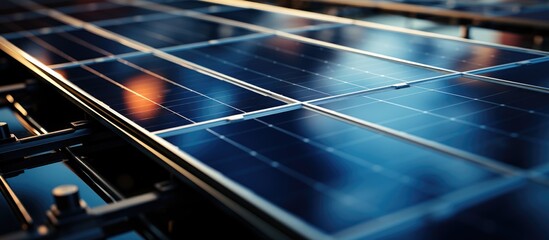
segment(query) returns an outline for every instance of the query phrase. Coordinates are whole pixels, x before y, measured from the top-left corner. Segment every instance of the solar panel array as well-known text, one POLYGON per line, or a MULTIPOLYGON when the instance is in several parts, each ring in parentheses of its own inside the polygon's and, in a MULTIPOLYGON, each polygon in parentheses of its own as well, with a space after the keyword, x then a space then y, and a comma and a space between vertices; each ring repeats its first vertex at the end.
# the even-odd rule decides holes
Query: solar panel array
POLYGON ((441 13, 443 12, 452 16, 460 15, 468 19, 475 19, 479 20, 483 18, 497 17, 504 18, 496 21, 510 22, 515 21, 530 21, 533 23, 543 25, 544 21, 549 20, 547 13, 549 12, 549 6, 545 0, 524 0, 520 1, 502 0, 463 0, 459 1, 437 0, 376 0, 354 1, 332 1, 328 0, 327 2, 349 4, 353 6, 362 6, 405 11, 407 7, 411 11, 417 10, 429 14, 426 10, 430 9, 441 13))
POLYGON ((86 92, 95 100, 194 157, 197 165, 213 178, 298 233, 310 238, 464 239, 473 237, 485 239, 548 238, 549 231, 544 225, 549 219, 549 131, 548 56, 543 52, 463 41, 385 28, 375 25, 280 9, 258 4, 231 2, 224 4, 194 1, 45 1, 14 1, 0 2, 0 12, 8 12, 0 20, 2 38, 49 67, 77 88, 86 92))

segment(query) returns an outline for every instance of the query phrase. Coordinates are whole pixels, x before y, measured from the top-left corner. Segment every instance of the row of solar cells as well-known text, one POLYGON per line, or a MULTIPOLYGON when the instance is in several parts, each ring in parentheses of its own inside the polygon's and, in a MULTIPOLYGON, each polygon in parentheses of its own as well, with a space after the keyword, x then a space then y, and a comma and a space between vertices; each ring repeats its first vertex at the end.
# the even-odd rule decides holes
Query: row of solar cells
MULTIPOLYGON (((545 228, 530 219, 545 222, 548 215, 543 213, 549 193, 544 186, 525 181, 521 174, 526 170, 534 181, 544 181, 543 175, 549 168, 547 162, 549 139, 546 74, 540 70, 549 63, 543 54, 428 37, 365 27, 336 24, 250 9, 239 10, 224 7, 208 8, 201 2, 176 1, 168 4, 174 8, 197 4, 203 13, 278 30, 285 29, 302 36, 357 49, 358 53, 269 34, 258 34, 251 29, 194 16, 165 15, 145 7, 115 6, 111 3, 90 4, 95 10, 88 7, 57 5, 63 12, 85 21, 91 21, 106 29, 154 48, 166 48, 167 54, 133 53, 120 58, 111 56, 134 52, 117 42, 74 27, 55 27, 45 30, 4 34, 14 44, 46 64, 59 64, 55 70, 76 85, 110 107, 148 130, 161 132, 161 136, 229 180, 240 184, 236 191, 251 192, 289 214, 290 218, 324 234, 342 238, 364 236, 407 221, 418 224, 436 221, 431 224, 402 232, 384 231, 398 237, 413 231, 416 237, 468 237, 465 235, 511 238, 518 235, 536 238, 549 235, 545 228), (178 127, 250 112, 263 112, 268 116, 182 133, 178 127), (478 70, 479 74, 541 87, 538 91, 489 82, 483 77, 452 72, 478 70), (264 95, 270 91, 303 102, 305 106, 284 105, 282 101, 264 95), (187 68, 184 60, 200 65, 201 73, 187 68), (108 19, 98 18, 97 11, 112 11, 108 19), (99 63, 77 61, 110 56, 99 63), (390 86, 409 81, 410 87, 395 89, 390 86), (244 88, 234 80, 242 81, 259 88, 244 88), (536 58, 539 63, 513 64, 536 58), (460 235, 445 227, 450 225, 459 230, 460 235), (348 123, 349 118, 369 124, 348 123), (385 127, 394 131, 380 134, 385 127)), ((18 22, 8 22, 16 29, 31 30, 18 22)))

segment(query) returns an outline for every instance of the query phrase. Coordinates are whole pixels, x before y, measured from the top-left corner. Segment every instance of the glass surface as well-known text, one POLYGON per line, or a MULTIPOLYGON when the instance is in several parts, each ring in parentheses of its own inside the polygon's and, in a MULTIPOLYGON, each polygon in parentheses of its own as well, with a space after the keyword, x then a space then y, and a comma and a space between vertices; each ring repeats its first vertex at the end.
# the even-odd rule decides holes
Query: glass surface
POLYGON ((268 37, 264 38, 247 40, 234 43, 216 45, 171 52, 174 55, 230 76, 286 96, 300 100, 308 100, 378 87, 387 86, 398 83, 441 75, 445 73, 366 56, 303 43, 279 37, 268 37))
POLYGON ((341 45, 398 58, 451 70, 462 71, 472 70, 540 57, 541 55, 475 44, 457 41, 448 40, 371 28, 355 26, 346 26, 344 27, 334 28, 303 32, 298 34, 308 37, 341 45))
POLYGON ((24 205, 36 224, 44 224, 47 220, 46 211, 49 210, 54 200, 51 192, 56 186, 67 184, 73 184, 78 186, 81 199, 85 201, 89 207, 94 207, 105 204, 105 201, 100 198, 93 190, 66 166, 62 163, 55 163, 46 166, 30 169, 19 175, 6 179, 15 193, 24 205))
POLYGON ((514 66, 510 68, 503 69, 484 73, 480 74, 481 75, 507 80, 520 83, 528 84, 541 87, 549 88, 549 74, 546 72, 549 67, 549 61, 544 62, 536 63, 524 65, 514 66))
POLYGON ((193 43, 238 36, 254 33, 254 32, 241 28, 192 18, 179 16, 174 18, 131 23, 105 27, 106 29, 150 46, 157 48, 193 43))
POLYGON ((122 61, 112 61, 74 68, 61 69, 57 71, 79 87, 105 103, 110 107, 147 129, 153 131, 232 115, 277 106, 283 103, 228 83, 183 67, 151 55, 129 58, 122 61), (104 77, 99 76, 100 72, 104 77))
POLYGON ((410 207, 498 176, 480 166, 444 155, 328 117, 303 109, 274 115, 174 136, 165 138, 168 141, 252 192, 302 220, 326 233, 333 233, 366 221, 410 207))
POLYGON ((72 31, 62 32, 24 38, 11 39, 10 41, 19 48, 28 53, 46 65, 70 62, 96 58, 131 52, 136 51, 113 40, 107 39, 84 30, 76 30, 72 31))
POLYGON ((465 78, 455 78, 447 80, 440 80, 416 84, 408 88, 361 95, 319 105, 320 106, 436 142, 523 168, 530 168, 547 162, 549 153, 549 95, 538 92, 502 85, 465 78))
POLYGON ((544 223, 549 221, 549 215, 547 209, 549 209, 549 188, 544 186, 529 183, 518 188, 508 192, 498 197, 482 203, 464 211, 457 212, 439 219, 434 218, 424 221, 424 224, 415 228, 407 229, 395 232, 386 237, 381 237, 376 239, 390 240, 405 239, 413 240, 428 239, 446 239, 450 240, 467 239, 503 240, 522 239, 549 239, 549 230, 544 223))
POLYGON ((327 22, 316 20, 300 17, 284 14, 264 11, 253 9, 245 9, 243 10, 226 12, 214 14, 213 15, 234 20, 278 30, 295 28, 308 26, 322 24, 326 24, 331 22, 327 22))

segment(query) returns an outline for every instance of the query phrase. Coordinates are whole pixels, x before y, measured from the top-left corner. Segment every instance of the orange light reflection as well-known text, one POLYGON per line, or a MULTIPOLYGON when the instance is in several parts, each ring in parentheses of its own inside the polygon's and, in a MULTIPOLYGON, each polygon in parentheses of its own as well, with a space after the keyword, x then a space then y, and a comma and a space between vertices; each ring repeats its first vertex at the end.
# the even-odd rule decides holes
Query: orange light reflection
POLYGON ((128 80, 124 85, 128 88, 135 92, 135 93, 128 91, 124 91, 123 96, 124 101, 131 115, 141 120, 152 118, 156 117, 160 112, 161 107, 154 103, 162 104, 164 97, 165 86, 160 80, 148 75, 139 75, 128 80))

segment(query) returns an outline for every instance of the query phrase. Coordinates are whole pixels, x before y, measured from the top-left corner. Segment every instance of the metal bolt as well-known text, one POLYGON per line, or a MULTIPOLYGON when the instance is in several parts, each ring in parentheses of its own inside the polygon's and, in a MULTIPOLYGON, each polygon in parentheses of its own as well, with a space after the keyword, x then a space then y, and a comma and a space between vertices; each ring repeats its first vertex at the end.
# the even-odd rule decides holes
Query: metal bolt
POLYGON ((9 139, 11 136, 11 132, 7 123, 5 122, 0 122, 0 140, 2 140, 9 139))
POLYGON ((81 209, 79 193, 78 187, 75 185, 62 185, 53 189, 52 193, 54 197, 55 203, 57 209, 60 213, 67 212, 72 212, 81 209))

